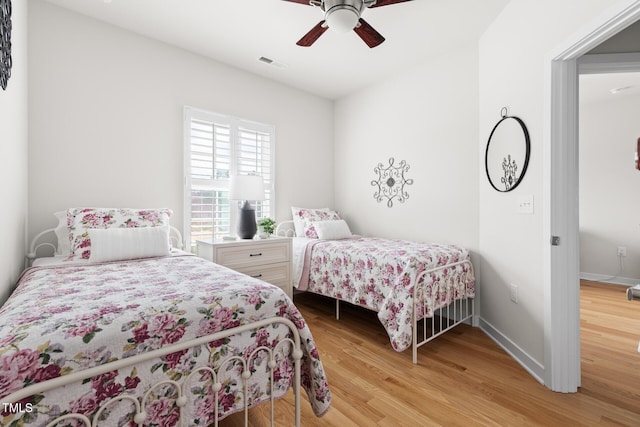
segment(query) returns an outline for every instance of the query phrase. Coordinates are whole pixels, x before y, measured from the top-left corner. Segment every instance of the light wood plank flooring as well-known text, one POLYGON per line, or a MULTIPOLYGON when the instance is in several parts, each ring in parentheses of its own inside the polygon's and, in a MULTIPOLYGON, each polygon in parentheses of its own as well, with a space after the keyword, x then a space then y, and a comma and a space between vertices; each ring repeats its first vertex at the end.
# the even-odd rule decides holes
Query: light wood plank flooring
MULTIPOLYGON (((302 404, 302 425, 306 427, 323 426, 571 426, 583 425, 640 426, 640 355, 637 351, 640 334, 640 302, 626 300, 625 287, 583 281, 581 288, 581 310, 582 386, 578 393, 566 394, 552 392, 539 383, 479 329, 463 325, 419 349, 418 365, 412 365, 410 350, 399 354, 391 348, 386 333, 377 320, 375 313, 345 304, 341 305, 341 320, 334 318, 334 301, 307 294, 296 295, 295 301, 308 323, 317 342, 333 395, 332 407, 323 418, 314 417, 305 395, 302 404)), ((292 425, 292 393, 288 397, 277 402, 276 426, 292 425)), ((251 426, 267 426, 268 414, 264 405, 248 412, 251 426)), ((224 420, 220 425, 228 427, 242 425, 243 417, 237 414, 224 420)))

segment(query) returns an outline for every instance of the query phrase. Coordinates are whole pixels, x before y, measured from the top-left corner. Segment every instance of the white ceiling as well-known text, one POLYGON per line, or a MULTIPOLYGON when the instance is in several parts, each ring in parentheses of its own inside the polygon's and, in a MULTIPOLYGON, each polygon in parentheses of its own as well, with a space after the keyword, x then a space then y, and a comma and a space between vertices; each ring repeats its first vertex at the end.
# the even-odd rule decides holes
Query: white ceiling
POLYGON ((373 49, 368 48, 355 33, 342 34, 328 31, 311 47, 299 47, 295 43, 324 17, 318 8, 281 0, 46 0, 51 3, 248 71, 330 99, 337 99, 396 72, 459 47, 475 43, 483 32, 510 0, 416 0, 365 10, 362 17, 387 39, 383 44, 373 49), (264 55, 282 66, 267 65, 257 60, 264 55))
POLYGON ((640 96, 640 72, 626 72, 622 73, 590 74, 580 75, 580 103, 584 103, 603 102, 630 97, 636 97, 640 96))

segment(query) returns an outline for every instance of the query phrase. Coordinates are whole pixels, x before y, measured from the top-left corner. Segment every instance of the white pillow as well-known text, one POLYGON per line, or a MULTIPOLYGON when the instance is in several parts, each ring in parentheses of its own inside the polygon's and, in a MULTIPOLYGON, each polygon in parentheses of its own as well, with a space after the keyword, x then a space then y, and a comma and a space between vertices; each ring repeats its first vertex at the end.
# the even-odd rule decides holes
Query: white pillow
POLYGON ((156 227, 123 228, 91 229, 87 229, 91 243, 91 252, 89 260, 93 262, 101 262, 134 259, 163 256, 167 256, 170 252, 169 245, 169 229, 166 225, 156 227))
POLYGON ((58 224, 54 231, 56 235, 57 239, 57 247, 56 254, 68 256, 71 252, 70 245, 69 231, 67 221, 67 211, 60 211, 53 214, 58 220, 58 224))
POLYGON ((339 220, 333 220, 317 221, 313 223, 315 229, 317 233, 319 239, 329 240, 342 239, 347 238, 353 236, 345 220, 341 219, 339 220))

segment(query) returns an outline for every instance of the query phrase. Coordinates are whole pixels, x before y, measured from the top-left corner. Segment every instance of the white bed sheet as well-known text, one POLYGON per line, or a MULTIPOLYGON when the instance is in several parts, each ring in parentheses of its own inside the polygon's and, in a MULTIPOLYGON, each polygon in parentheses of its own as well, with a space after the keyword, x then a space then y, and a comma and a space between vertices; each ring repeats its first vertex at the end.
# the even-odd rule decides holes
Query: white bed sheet
POLYGON ((54 255, 56 256, 36 258, 31 265, 34 267, 42 267, 65 264, 69 265, 74 264, 86 264, 90 261, 86 259, 81 259, 69 261, 64 261, 69 258, 68 255, 54 255))
MULTIPOLYGON (((79 258, 68 260, 69 256, 67 255, 54 255, 56 256, 36 258, 31 265, 34 267, 41 267, 59 265, 75 265, 73 264, 82 265, 86 265, 92 262, 88 259, 83 259, 79 258)), ((186 252, 175 248, 171 250, 170 256, 186 255, 186 252)), ((304 249, 303 252, 304 255, 304 249)))
POLYGON ((292 243, 293 285, 296 289, 299 284, 301 279, 304 262, 304 257, 307 244, 314 239, 303 237, 292 237, 292 243))

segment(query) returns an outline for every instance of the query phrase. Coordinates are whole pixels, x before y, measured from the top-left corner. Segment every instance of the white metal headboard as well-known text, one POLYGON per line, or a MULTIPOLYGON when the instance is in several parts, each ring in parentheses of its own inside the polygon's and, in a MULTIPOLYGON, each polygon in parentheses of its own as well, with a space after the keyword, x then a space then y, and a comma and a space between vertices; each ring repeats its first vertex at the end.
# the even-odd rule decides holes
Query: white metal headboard
POLYGON ((275 233, 276 236, 285 237, 296 237, 294 224, 293 220, 286 220, 288 221, 283 221, 278 224, 276 228, 275 233))
MULTIPOLYGON (((51 235, 55 235, 55 228, 49 228, 39 233, 31 240, 28 253, 26 254, 27 262, 27 266, 29 266, 33 260, 37 258, 38 250, 45 247, 50 247, 55 255, 57 249, 57 245, 48 241, 42 241, 45 236, 51 235)), ((182 250, 183 248, 183 241, 181 232, 176 228, 170 225, 170 239, 172 247, 182 250)))

